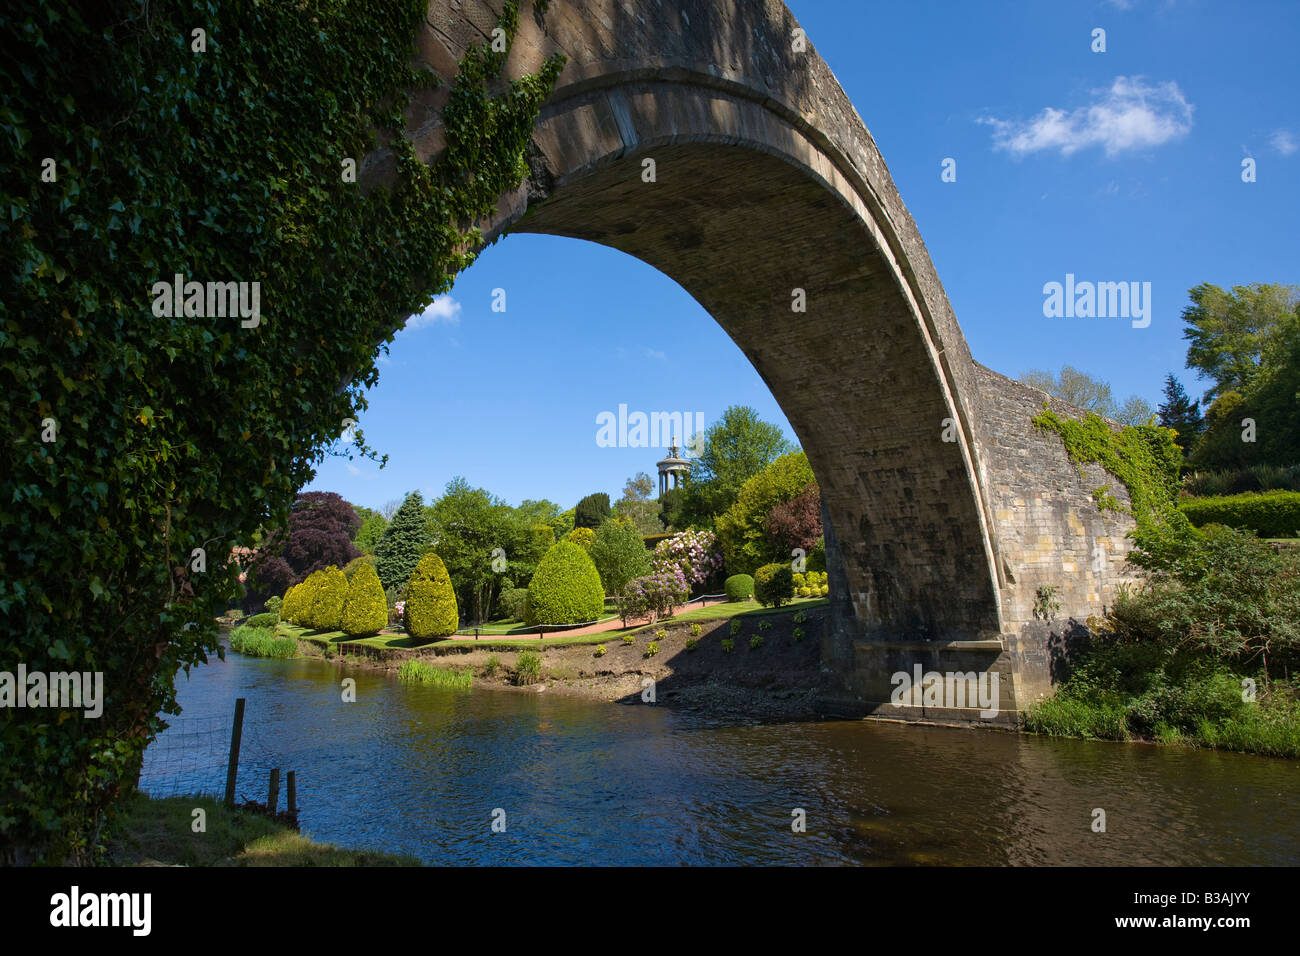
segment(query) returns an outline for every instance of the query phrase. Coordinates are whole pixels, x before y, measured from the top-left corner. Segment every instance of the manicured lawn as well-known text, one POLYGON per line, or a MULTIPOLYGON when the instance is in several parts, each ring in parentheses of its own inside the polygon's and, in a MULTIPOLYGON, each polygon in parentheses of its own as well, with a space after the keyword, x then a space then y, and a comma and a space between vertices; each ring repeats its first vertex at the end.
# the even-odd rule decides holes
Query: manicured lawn
POLYGON ((828 605, 828 598, 797 598, 791 603, 779 608, 765 608, 756 601, 732 602, 723 602, 707 605, 674 615, 668 622, 714 620, 742 616, 786 613, 792 610, 805 610, 828 605))

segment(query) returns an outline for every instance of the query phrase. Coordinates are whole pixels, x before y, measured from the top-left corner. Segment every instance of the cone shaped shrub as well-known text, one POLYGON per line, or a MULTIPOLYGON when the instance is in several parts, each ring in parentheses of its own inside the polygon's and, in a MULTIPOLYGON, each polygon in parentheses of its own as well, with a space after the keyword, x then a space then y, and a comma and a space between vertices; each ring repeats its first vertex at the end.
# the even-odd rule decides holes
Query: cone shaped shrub
POLYGON ((341 622, 343 607, 348 591, 348 583, 343 571, 332 565, 318 573, 320 577, 312 599, 310 627, 318 631, 331 631, 338 630, 341 622))
POLYGON ((284 595, 279 610, 281 620, 287 621, 293 623, 297 612, 297 600, 295 593, 301 585, 293 585, 288 588, 284 595))
POLYGON ((457 601, 448 572, 441 558, 430 551, 420 559, 408 583, 404 611, 406 631, 414 638, 425 639, 449 636, 456 631, 459 618, 457 601))
POLYGON ((348 591, 342 614, 341 629, 351 636, 363 636, 376 634, 387 624, 388 616, 385 593, 372 563, 363 563, 355 568, 348 586, 348 591))
POLYGON ((581 546, 566 540, 558 543, 546 552, 541 560, 529 586, 527 619, 530 624, 570 624, 591 621, 600 617, 604 607, 604 591, 598 571, 590 556, 581 546))

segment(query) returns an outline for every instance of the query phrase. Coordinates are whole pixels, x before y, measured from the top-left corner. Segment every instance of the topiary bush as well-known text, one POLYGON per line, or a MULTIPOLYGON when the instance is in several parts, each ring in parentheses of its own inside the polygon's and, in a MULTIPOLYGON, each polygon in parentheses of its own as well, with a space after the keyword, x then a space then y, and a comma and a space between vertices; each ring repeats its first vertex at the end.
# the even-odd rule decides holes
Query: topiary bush
POLYGON ((755 582, 753 577, 747 574, 738 574, 727 577, 724 587, 728 601, 736 602, 749 600, 753 597, 755 582))
POLYGON ((445 637, 455 633, 459 621, 458 606, 450 577, 442 560, 436 553, 429 552, 420 559, 407 585, 404 613, 406 631, 414 638, 423 639, 445 637))
POLYGON ((754 596, 762 605, 779 607, 793 599, 793 576, 789 565, 773 563, 762 566, 757 571, 754 578, 754 596))
POLYGON ((604 590, 595 564, 583 548, 569 540, 563 540, 555 545, 543 556, 529 585, 526 617, 528 624, 575 624, 594 620, 600 617, 604 608, 604 590))
POLYGON ((249 617, 245 626, 257 628, 274 628, 278 621, 277 614, 266 612, 249 617))
POLYGON ((372 555, 364 554, 348 562, 343 569, 346 578, 351 582, 357 570, 365 564, 374 569, 378 560, 372 555))
POLYGON ((280 610, 282 606, 282 598, 276 594, 266 600, 265 605, 266 612, 275 615, 278 621, 280 617, 280 610))
POLYGON ((348 592, 348 583, 343 571, 332 565, 318 573, 320 577, 312 601, 310 613, 311 627, 319 632, 339 630, 341 624, 343 608, 348 592))
POLYGON ((356 567, 350 580, 341 618, 341 629, 352 637, 375 635, 388 623, 388 610, 384 592, 373 563, 363 563, 356 567))

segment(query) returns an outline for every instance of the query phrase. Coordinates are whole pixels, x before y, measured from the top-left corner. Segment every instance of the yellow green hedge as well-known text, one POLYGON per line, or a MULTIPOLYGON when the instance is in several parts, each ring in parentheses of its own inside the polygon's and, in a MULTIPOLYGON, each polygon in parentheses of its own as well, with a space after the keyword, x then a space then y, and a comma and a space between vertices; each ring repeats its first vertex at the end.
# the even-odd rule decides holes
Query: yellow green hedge
POLYGON ((457 601, 448 572, 441 558, 430 551, 420 559, 409 581, 405 601, 405 628, 411 636, 420 639, 444 637, 455 633, 459 621, 457 601))
POLYGON ((363 563, 354 568, 343 609, 340 628, 352 637, 377 634, 387 623, 388 615, 386 597, 373 563, 363 563))

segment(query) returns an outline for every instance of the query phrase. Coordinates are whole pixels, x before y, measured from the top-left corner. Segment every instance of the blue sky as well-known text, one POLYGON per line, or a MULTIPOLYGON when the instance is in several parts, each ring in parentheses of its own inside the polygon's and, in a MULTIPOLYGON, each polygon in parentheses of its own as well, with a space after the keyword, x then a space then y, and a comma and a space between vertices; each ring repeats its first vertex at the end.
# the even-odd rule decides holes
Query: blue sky
MULTIPOLYGON (((831 67, 872 134, 922 235, 976 360, 1007 375, 1070 364, 1111 382, 1117 399, 1135 393, 1157 405, 1165 373, 1175 371, 1195 397, 1205 387, 1185 370, 1181 314, 1190 288, 1205 280, 1225 287, 1253 282, 1300 282, 1300 2, 1147 0, 868 3, 845 0, 788 0, 814 47, 831 67), (1045 318, 1043 286, 1069 273, 1082 280, 1151 282, 1151 324, 1138 330, 1122 319, 1045 318), (941 181, 942 162, 956 159, 956 182, 941 181), (1097 27, 1106 30, 1104 54, 1090 50, 1097 27), (1241 181, 1245 158, 1255 160, 1256 182, 1241 181)), ((547 497, 569 508, 585 493, 604 490, 616 499, 627 476, 653 469, 661 449, 599 447, 595 417, 626 403, 628 410, 702 412, 709 423, 729 404, 749 404, 797 440, 766 386, 719 326, 674 281, 618 251, 577 240, 518 234, 488 248, 450 293, 396 336, 361 424, 368 443, 390 456, 385 470, 363 460, 326 459, 309 490, 335 490, 354 503, 376 507, 417 487, 430 497, 458 474, 510 501, 547 497), (506 289, 506 311, 492 311, 494 288, 506 289)))

